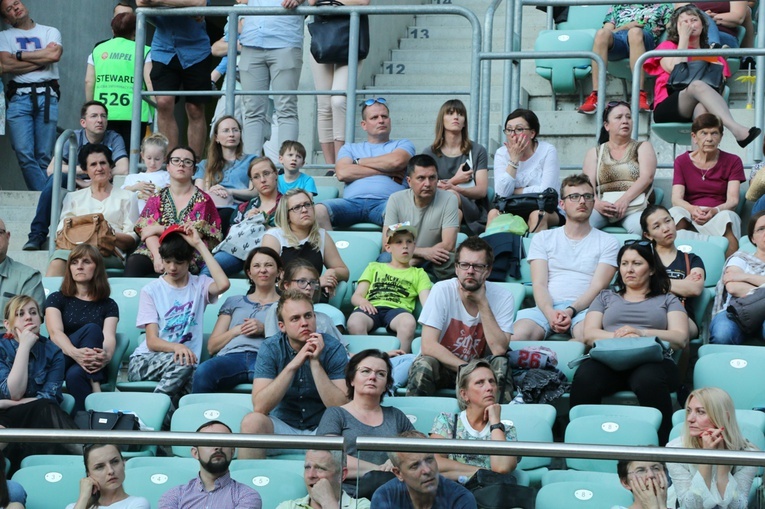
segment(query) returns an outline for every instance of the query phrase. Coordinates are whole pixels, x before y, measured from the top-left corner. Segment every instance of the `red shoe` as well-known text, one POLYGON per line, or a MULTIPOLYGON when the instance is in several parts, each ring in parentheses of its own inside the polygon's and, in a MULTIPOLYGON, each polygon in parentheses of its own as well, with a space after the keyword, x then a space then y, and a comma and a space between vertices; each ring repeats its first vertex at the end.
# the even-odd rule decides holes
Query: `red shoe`
POLYGON ((578 113, 589 114, 594 114, 597 109, 597 101, 598 95, 597 91, 592 91, 590 95, 586 99, 584 103, 578 108, 578 113))
POLYGON ((639 111, 644 112, 650 112, 652 109, 647 97, 647 93, 641 90, 639 94, 639 111))

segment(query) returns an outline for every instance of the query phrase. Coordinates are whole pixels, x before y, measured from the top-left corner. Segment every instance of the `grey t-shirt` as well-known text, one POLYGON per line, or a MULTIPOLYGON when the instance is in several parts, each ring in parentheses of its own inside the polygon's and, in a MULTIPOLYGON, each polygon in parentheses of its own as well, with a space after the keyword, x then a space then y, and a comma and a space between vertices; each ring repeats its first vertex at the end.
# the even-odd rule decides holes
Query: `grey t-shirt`
MULTIPOLYGON (((219 315, 228 315, 232 318, 229 328, 242 324, 248 318, 253 318, 265 324, 266 317, 267 313, 270 308, 276 308, 275 302, 263 305, 259 303, 251 301, 246 295, 240 295, 227 298, 219 311, 219 315)), ((267 334, 262 337, 254 338, 244 335, 240 335, 233 338, 216 354, 220 356, 234 352, 241 353, 250 351, 257 352, 265 338, 270 336, 267 334)))
MULTIPOLYGON (((436 161, 438 173, 438 178, 442 180, 447 180, 454 176, 460 168, 462 164, 468 160, 469 154, 462 154, 456 157, 450 157, 445 155, 437 156, 429 145, 421 153, 432 156, 436 161)), ((488 156, 487 151, 482 145, 472 142, 472 161, 471 165, 473 170, 480 169, 484 170, 488 168, 488 156)))
POLYGON ((602 326, 604 330, 612 332, 622 326, 627 325, 637 328, 657 329, 664 330, 668 328, 667 312, 681 311, 685 314, 685 309, 679 299, 674 295, 669 293, 649 298, 639 302, 629 302, 612 290, 602 290, 589 307, 589 311, 603 313, 602 326))

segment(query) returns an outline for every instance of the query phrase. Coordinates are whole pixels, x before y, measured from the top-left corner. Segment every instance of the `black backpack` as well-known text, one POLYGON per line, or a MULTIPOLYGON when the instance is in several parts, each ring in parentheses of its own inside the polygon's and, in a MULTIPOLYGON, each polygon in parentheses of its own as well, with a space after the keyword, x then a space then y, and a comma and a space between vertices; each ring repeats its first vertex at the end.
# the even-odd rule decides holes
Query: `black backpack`
POLYGON ((518 235, 510 233, 496 233, 483 238, 492 248, 494 256, 494 260, 492 271, 487 279, 496 282, 505 282, 508 277, 515 279, 519 279, 521 275, 520 268, 521 261, 525 256, 523 246, 522 237, 518 235))

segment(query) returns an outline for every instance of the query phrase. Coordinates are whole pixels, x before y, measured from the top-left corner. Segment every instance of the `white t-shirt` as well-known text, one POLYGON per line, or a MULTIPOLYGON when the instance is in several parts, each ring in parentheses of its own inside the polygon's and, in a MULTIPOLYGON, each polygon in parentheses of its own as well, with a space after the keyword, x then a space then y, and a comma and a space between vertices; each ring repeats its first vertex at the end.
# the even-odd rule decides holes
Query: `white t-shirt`
MULTIPOLYGON (((147 324, 154 323, 158 324, 160 338, 168 342, 185 344, 199 359, 203 341, 203 319, 205 307, 210 303, 217 301, 217 295, 213 300, 209 300, 209 287, 214 283, 213 279, 205 275, 198 276, 189 274, 189 282, 184 288, 177 288, 166 282, 163 276, 143 287, 140 296, 136 324, 138 328, 145 329, 147 324)), ((145 339, 135 350, 132 356, 146 354, 150 352, 145 339)))
MULTIPOLYGON (((479 312, 475 317, 467 312, 460 298, 458 288, 459 283, 457 277, 434 284, 420 315, 419 323, 440 330, 439 342, 456 356, 466 361, 487 355, 487 344, 479 312)), ((515 308, 512 294, 494 283, 486 282, 486 296, 493 314, 501 330, 511 334, 515 308)))
MULTIPOLYGON (((114 503, 108 506, 99 505, 97 509, 151 509, 151 505, 146 498, 134 496, 128 496, 128 498, 114 503)), ((66 509, 74 509, 76 503, 72 503, 66 506, 66 509)))
POLYGON ((523 188, 523 193, 541 192, 548 188, 559 189, 560 185, 560 166, 557 151, 554 146, 541 140, 531 158, 525 161, 521 161, 517 170, 515 179, 506 172, 509 160, 508 149, 503 145, 496 151, 494 161, 494 172, 495 178, 494 185, 496 194, 505 197, 511 196, 516 188, 523 188))
MULTIPOLYGON (((26 30, 14 28, 9 28, 0 32, 0 51, 9 53, 15 57, 16 51, 34 51, 46 48, 52 42, 62 46, 62 37, 58 29, 36 23, 33 28, 26 30)), ((12 80, 18 83, 31 83, 59 79, 58 63, 51 63, 38 70, 12 76, 12 80)))
MULTIPOLYGON (((154 184, 157 192, 161 189, 168 186, 170 181, 168 170, 160 170, 150 173, 144 172, 126 175, 121 189, 125 190, 128 186, 133 186, 140 182, 150 182, 154 184)), ((146 204, 146 200, 138 199, 138 207, 139 213, 142 211, 146 204)))
POLYGON ((603 263, 616 267, 619 244, 615 236, 593 228, 587 236, 579 241, 567 238, 563 227, 540 232, 534 235, 531 241, 527 258, 530 262, 537 259, 546 260, 548 264, 548 290, 555 304, 574 301, 588 289, 598 264, 603 263))
MULTIPOLYGON (((752 270, 746 260, 737 256, 734 256, 729 259, 725 265, 723 272, 724 274, 726 267, 738 267, 744 272, 748 274, 752 274, 757 273, 753 270, 752 270)), ((726 309, 729 304, 732 297, 731 293, 727 293, 727 296, 722 308, 723 310, 726 309)))

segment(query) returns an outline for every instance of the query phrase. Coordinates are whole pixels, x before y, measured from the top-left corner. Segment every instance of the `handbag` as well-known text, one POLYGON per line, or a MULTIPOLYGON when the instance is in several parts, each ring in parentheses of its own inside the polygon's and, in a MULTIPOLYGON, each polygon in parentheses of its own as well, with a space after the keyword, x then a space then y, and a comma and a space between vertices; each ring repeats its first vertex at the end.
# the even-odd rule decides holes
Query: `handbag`
MULTIPOLYGON (((115 431, 135 431, 140 430, 140 425, 138 419, 135 415, 130 413, 87 410, 77 412, 74 418, 75 423, 79 429, 84 430, 115 431)), ((119 446, 122 451, 135 451, 140 450, 141 445, 132 445, 124 444, 119 446)))
POLYGON ((746 334, 754 335, 759 333, 765 320, 765 287, 759 287, 743 297, 732 297, 726 310, 729 318, 735 322, 741 329, 746 334))
POLYGON ((231 226, 227 235, 224 240, 215 247, 212 252, 214 254, 220 251, 230 254, 240 260, 244 261, 251 250, 260 246, 263 236, 268 228, 265 222, 265 218, 263 213, 257 213, 231 226))
POLYGON ((765 171, 761 171, 762 167, 760 165, 756 165, 752 169, 750 176, 750 183, 746 193, 745 198, 750 201, 756 201, 765 194, 765 171))
POLYGON ((495 206, 500 212, 506 214, 508 213, 517 215, 523 218, 527 218, 533 211, 542 210, 549 213, 556 212, 558 203, 558 194, 556 190, 552 188, 548 188, 541 192, 512 195, 507 197, 495 196, 495 206))
POLYGON ((678 64, 673 68, 666 86, 667 91, 670 95, 685 89, 694 81, 702 81, 722 95, 725 84, 725 79, 723 75, 723 66, 719 64, 710 62, 705 60, 692 60, 687 62, 682 62, 678 64))
POLYGON ((672 353, 668 343, 656 337, 625 337, 596 340, 588 354, 575 359, 568 363, 569 368, 573 368, 585 360, 592 359, 602 363, 615 371, 626 371, 647 363, 660 362, 672 353))
MULTIPOLYGON (((316 62, 324 64, 347 64, 349 55, 350 25, 350 15, 344 15, 330 16, 326 15, 315 15, 312 23, 307 25, 311 36, 311 52, 316 62)), ((368 56, 370 45, 369 23, 367 15, 361 15, 359 22, 359 34, 358 61, 362 60, 368 56)), ((319 6, 345 6, 337 0, 320 0, 314 5, 319 6)))
POLYGON ((535 492, 532 487, 517 485, 517 480, 513 474, 504 474, 495 472, 488 469, 480 469, 465 483, 465 488, 471 492, 476 500, 476 504, 479 509, 510 509, 514 508, 527 509, 533 509, 535 492))
POLYGON ((79 244, 89 244, 97 247, 104 257, 115 255, 122 259, 122 253, 116 248, 116 235, 113 229, 101 213, 70 217, 64 219, 63 228, 56 234, 56 245, 57 249, 71 250, 79 244))

